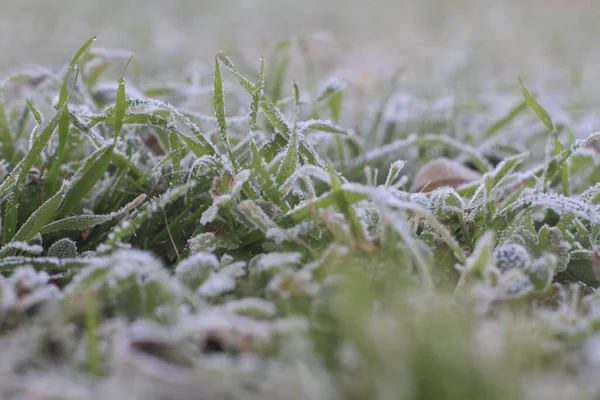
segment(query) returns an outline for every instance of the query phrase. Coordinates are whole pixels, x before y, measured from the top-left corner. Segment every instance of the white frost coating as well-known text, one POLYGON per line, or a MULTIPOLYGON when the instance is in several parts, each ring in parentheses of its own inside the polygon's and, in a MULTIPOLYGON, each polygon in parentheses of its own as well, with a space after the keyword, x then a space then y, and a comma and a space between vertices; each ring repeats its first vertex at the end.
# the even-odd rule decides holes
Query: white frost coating
POLYGON ((278 227, 274 227, 267 229, 265 234, 265 238, 273 240, 277 244, 281 244, 287 241, 292 242, 296 240, 297 236, 293 234, 288 230, 278 227))
POLYGON ((219 265, 218 259, 213 254, 203 253, 197 253, 180 262, 175 269, 175 275, 180 281, 187 282, 193 282, 203 280, 210 272, 215 271, 219 265))
POLYGON ((314 227, 314 223, 311 221, 304 221, 290 228, 286 229, 278 227, 269 228, 265 234, 266 237, 273 240, 278 244, 280 244, 286 241, 295 241, 304 235, 309 235, 314 227))
POLYGON ((37 255, 41 254, 44 250, 42 246, 38 245, 33 245, 23 241, 17 241, 15 242, 11 242, 6 245, 5 248, 11 248, 25 252, 37 255))
POLYGON ((590 204, 591 200, 600 193, 600 181, 593 186, 589 188, 583 192, 578 196, 578 200, 583 202, 587 204, 590 204))
POLYGON ((190 248, 191 253, 194 254, 200 252, 205 252, 209 253, 214 251, 217 247, 217 239, 213 232, 206 232, 193 237, 188 240, 188 244, 190 248))
POLYGON ((512 269, 501 275, 500 275, 498 283, 496 287, 496 294, 498 299, 504 299, 521 298, 534 290, 534 286, 532 284, 529 277, 522 271, 517 269, 512 269))
POLYGON ((220 331, 225 332, 239 332, 250 335, 254 338, 261 340, 269 340, 271 337, 271 330, 269 322, 263 322, 247 317, 226 312, 222 309, 213 309, 206 312, 185 318, 175 330, 182 337, 201 337, 212 332, 220 331))
POLYGON ((212 254, 208 253, 197 253, 179 263, 174 272, 180 271, 187 270, 191 267, 195 267, 199 265, 206 268, 210 268, 215 270, 219 267, 219 262, 216 256, 212 254))
POLYGON ((241 189, 242 191, 242 186, 249 180, 251 175, 251 171, 247 169, 241 171, 235 176, 234 180, 234 184, 231 192, 231 196, 235 196, 240 193, 241 189))
POLYGON ((332 93, 333 94, 344 90, 347 86, 347 82, 342 80, 335 76, 330 76, 325 82, 322 87, 319 94, 318 99, 322 98, 324 96, 328 93, 332 93))
POLYGON ((305 270, 295 271, 287 270, 277 275, 271 280, 267 286, 267 292, 275 293, 284 298, 290 297, 291 292, 298 291, 315 297, 319 292, 320 286, 312 280, 312 272, 305 270))
POLYGON ((386 179, 385 186, 389 186, 393 183, 392 182, 396 180, 399 174, 405 166, 406 165, 406 161, 402 160, 397 160, 391 164, 389 169, 387 178, 386 179))
POLYGON ((334 123, 330 120, 320 120, 313 119, 304 121, 298 123, 298 131, 301 132, 307 129, 312 129, 319 130, 318 128, 314 128, 310 126, 313 126, 323 125, 339 133, 346 133, 347 131, 346 129, 334 123))
POLYGON ((546 253, 544 256, 532 262, 526 271, 534 285, 540 289, 548 287, 551 284, 557 264, 557 257, 551 253, 546 253))
POLYGON ((217 216, 219 209, 220 205, 225 204, 231 200, 231 195, 221 195, 213 200, 213 204, 202 214, 200 222, 204 225, 214 221, 217 216))
POLYGON ((225 265, 220 269, 219 273, 223 273, 236 278, 243 276, 247 273, 245 268, 247 264, 245 261, 239 261, 237 262, 230 263, 226 265, 225 265))
POLYGON ((595 224, 600 224, 600 212, 599 207, 590 205, 577 199, 566 197, 561 194, 538 193, 524 196, 503 210, 502 213, 509 211, 517 211, 524 207, 528 207, 541 206, 550 208, 563 213, 570 213, 584 220, 590 221, 595 224))
POLYGON ((243 214, 252 225, 256 228, 264 232, 273 227, 277 226, 273 220, 260 208, 257 204, 250 200, 245 200, 237 205, 236 210, 243 214))
POLYGON ((215 274, 211 274, 205 282, 198 288, 196 292, 201 296, 206 297, 214 297, 231 291, 235 289, 236 283, 234 278, 225 273, 217 273, 215 274))
POLYGON ((304 165, 297 169, 281 186, 279 190, 282 195, 287 195, 296 181, 302 179, 309 177, 316 178, 330 185, 331 185, 330 177, 327 171, 322 168, 312 165, 304 165))
POLYGON ((301 262, 302 256, 300 253, 292 252, 273 252, 266 254, 262 255, 256 264, 258 271, 267 271, 273 268, 278 267, 286 267, 298 265, 301 262))
POLYGON ((17 301, 18 306, 20 310, 26 310, 31 307, 41 303, 53 300, 59 299, 63 296, 61 292, 56 286, 52 285, 40 287, 39 288, 24 296, 21 296, 17 301))
POLYGON ((584 345, 582 354, 583 354, 588 364, 597 368, 600 368, 600 335, 594 335, 587 340, 584 345))
POLYGON ((14 307, 17 300, 17 295, 13 284, 10 284, 4 277, 0 276, 0 317, 2 317, 5 311, 14 307))
POLYGON ((30 291, 43 286, 49 282, 50 278, 48 273, 44 271, 36 271, 34 267, 30 265, 27 265, 17 269, 7 280, 20 289, 26 289, 30 291))
POLYGON ((225 303, 224 307, 228 312, 236 314, 238 313, 253 312, 257 312, 261 315, 269 317, 275 317, 277 310, 276 305, 271 302, 260 298, 249 297, 230 301, 225 303))
MULTIPOLYGON (((91 275, 95 274, 99 270, 105 270, 106 272, 104 277, 95 281, 100 285, 116 286, 123 279, 133 276, 140 280, 144 276, 146 278, 159 279, 165 282, 171 282, 169 275, 166 273, 160 262, 153 258, 151 254, 138 250, 119 250, 109 256, 87 258, 86 263, 88 266, 75 276, 65 289, 65 292, 77 290, 80 282, 85 280, 91 275)), ((139 282, 141 286, 144 283, 139 282)))
POLYGON ((200 133, 199 129, 184 115, 176 109, 169 103, 154 99, 150 99, 139 96, 131 96, 131 109, 139 107, 153 108, 158 109, 162 108, 171 111, 169 123, 169 126, 175 126, 175 118, 173 117, 178 117, 182 122, 192 130, 197 130, 198 135, 200 133))
POLYGON ((512 269, 517 269, 524 270, 530 267, 532 263, 531 255, 525 247, 517 243, 512 243, 508 242, 501 245, 496 248, 493 255, 494 265, 501 271, 506 271, 512 269))

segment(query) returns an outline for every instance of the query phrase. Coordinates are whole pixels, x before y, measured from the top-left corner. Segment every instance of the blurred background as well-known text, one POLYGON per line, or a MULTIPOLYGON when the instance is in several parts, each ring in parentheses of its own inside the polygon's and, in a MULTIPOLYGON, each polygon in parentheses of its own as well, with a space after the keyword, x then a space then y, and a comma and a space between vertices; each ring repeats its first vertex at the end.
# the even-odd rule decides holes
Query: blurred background
POLYGON ((93 35, 98 35, 97 47, 124 49, 136 55, 144 76, 162 79, 175 78, 184 67, 197 60, 209 65, 218 49, 236 48, 254 63, 276 42, 296 34, 327 32, 342 44, 335 56, 336 66, 378 76, 404 65, 412 82, 433 86, 459 79, 463 82, 475 82, 478 87, 485 86, 486 82, 515 84, 517 75, 544 85, 547 93, 577 86, 581 92, 592 96, 599 90, 600 32, 597 22, 600 12, 600 4, 591 0, 306 0, 299 1, 281 0, 102 0, 92 1, 70 0, 1 0, 0 20, 0 75, 34 64, 51 64, 67 62, 79 46, 93 35))

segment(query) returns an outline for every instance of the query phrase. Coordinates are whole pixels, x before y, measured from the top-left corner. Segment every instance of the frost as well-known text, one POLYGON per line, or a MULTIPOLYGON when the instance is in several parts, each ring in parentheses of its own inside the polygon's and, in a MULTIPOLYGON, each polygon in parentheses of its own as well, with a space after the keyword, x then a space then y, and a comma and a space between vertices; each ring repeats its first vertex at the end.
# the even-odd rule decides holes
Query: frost
POLYGON ((15 289, 14 284, 1 276, 0 277, 0 321, 1 323, 7 310, 11 309, 15 306, 17 299, 17 293, 15 289))
POLYGON ((506 271, 512 269, 517 269, 524 270, 530 267, 532 262, 530 253, 525 247, 517 243, 508 242, 497 247, 494 252, 493 258, 495 266, 501 271, 506 271))
POLYGON ((299 168, 285 181, 284 181, 279 190, 282 195, 287 195, 290 191, 293 185, 300 179, 305 179, 309 177, 316 178, 330 185, 330 177, 328 173, 322 168, 316 166, 310 165, 304 165, 299 168))
POLYGON ((512 269, 500 275, 498 283, 495 289, 496 290, 497 298, 503 300, 521 298, 531 293, 535 289, 530 279, 526 273, 520 270, 512 269))
POLYGON ((221 195, 213 200, 213 204, 202 214, 200 221, 201 224, 205 225, 215 220, 217 216, 220 206, 230 203, 231 199, 231 195, 221 195))
POLYGON ((172 319, 177 317, 176 309, 180 296, 180 286, 170 276, 156 259, 149 253, 136 250, 119 250, 108 256, 88 258, 85 262, 89 265, 79 272, 71 281, 64 291, 69 298, 77 298, 82 293, 94 293, 102 299, 103 306, 111 311, 130 318, 142 316, 160 318, 156 313, 160 308, 162 316, 172 319), (164 307, 168 307, 172 310, 168 315, 164 313, 164 307))
POLYGON ((557 258, 554 254, 548 253, 537 259, 525 270, 536 290, 544 290, 551 284, 557 265, 557 258))
POLYGON ((579 218, 596 224, 600 224, 600 215, 598 207, 589 205, 582 201, 559 194, 545 193, 538 193, 529 195, 523 196, 518 200, 502 211, 502 213, 511 212, 517 212, 522 209, 541 206, 553 209, 558 212, 571 214, 579 218))
POLYGON ((443 187, 430 192, 430 202, 428 208, 441 220, 446 220, 455 216, 456 215, 463 215, 463 203, 461 198, 454 189, 447 187, 443 187))
POLYGON ((244 299, 234 300, 225 303, 224 307, 229 313, 265 317, 273 317, 276 315, 277 309, 273 303, 260 298, 242 298, 244 299))
POLYGON ((61 298, 61 293, 57 286, 51 285, 47 285, 39 288, 19 298, 17 304, 20 311, 25 311, 39 305, 53 300, 57 300, 61 298))
POLYGON ((249 180, 251 175, 251 171, 247 169, 241 171, 236 175, 234 179, 234 183, 233 187, 231 191, 231 196, 234 197, 238 195, 241 191, 244 184, 249 180))
MULTIPOLYGON (((234 261, 234 257, 229 254, 224 254, 221 258, 221 260, 220 261, 222 266, 224 266, 232 264, 234 261)), ((241 262, 244 264, 245 266, 245 262, 241 262)))
POLYGON ((367 228, 371 230, 374 229, 379 222, 380 218, 380 212, 373 202, 367 201, 362 201, 355 204, 355 210, 357 215, 361 222, 363 222, 367 228))
POLYGON ((254 229, 258 229, 265 232, 269 229, 277 226, 275 223, 257 204, 250 200, 245 200, 237 204, 236 211, 243 215, 249 225, 254 229))
POLYGON ((222 266, 219 273, 223 273, 236 278, 246 275, 246 267, 247 263, 244 261, 236 261, 238 262, 233 262, 222 266))
POLYGON ((301 262, 302 256, 300 253, 292 252, 285 253, 281 252, 272 252, 267 254, 261 255, 253 262, 251 264, 256 270, 261 272, 270 270, 274 268, 280 268, 280 269, 297 265, 301 262))
POLYGON ((48 250, 48 257, 55 257, 60 259, 67 258, 75 258, 78 256, 77 247, 75 242, 68 238, 63 238, 52 244, 48 250))
POLYGON ((236 282, 234 277, 222 272, 211 274, 205 282, 198 288, 196 292, 200 295, 204 297, 215 297, 220 295, 232 291, 234 288, 235 290, 236 282))
POLYGON ((320 91, 318 96, 316 98, 317 101, 321 101, 328 98, 333 95, 337 93, 342 92, 347 87, 347 83, 334 76, 330 76, 323 86, 320 91))
POLYGON ((320 286, 312 280, 312 273, 306 270, 296 271, 287 270, 275 276, 269 283, 267 287, 267 291, 274 293, 284 298, 289 298, 290 295, 297 293, 302 293, 310 296, 314 296, 318 294, 320 286))
POLYGON ((593 366, 596 368, 600 368, 600 335, 594 335, 588 339, 585 343, 583 347, 583 353, 588 364, 593 366))
POLYGON ((388 173, 385 184, 386 187, 390 187, 393 183, 398 177, 400 173, 405 166, 406 165, 406 161, 402 160, 397 160, 391 164, 388 173))
POLYGON ((277 227, 273 227, 268 229, 265 234, 265 237, 272 240, 277 244, 281 244, 285 242, 296 242, 300 236, 309 232, 313 225, 310 223, 301 223, 290 229, 285 229, 277 227))
POLYGON ((15 271, 8 280, 13 284, 18 291, 23 292, 29 292, 41 287, 45 285, 49 282, 50 278, 49 274, 44 271, 37 272, 32 266, 23 266, 15 271))
POLYGON ((213 334, 222 333, 222 338, 227 340, 227 337, 232 340, 235 333, 239 333, 250 336, 254 339, 265 342, 271 339, 272 334, 269 324, 261 322, 245 316, 233 314, 220 310, 214 309, 204 313, 186 318, 177 328, 178 335, 185 338, 201 339, 213 334))
POLYGON ((175 269, 175 277, 184 284, 194 290, 200 286, 204 282, 211 272, 216 271, 219 265, 218 259, 213 254, 203 253, 197 253, 180 262, 175 269))
POLYGON ((42 246, 35 244, 30 244, 26 242, 20 241, 14 241, 16 242, 11 242, 4 246, 2 250, 9 248, 13 249, 34 255, 40 255, 44 250, 42 246))
POLYGON ((260 199, 255 200, 255 204, 260 207, 260 208, 270 219, 277 220, 283 215, 280 208, 273 202, 260 199))

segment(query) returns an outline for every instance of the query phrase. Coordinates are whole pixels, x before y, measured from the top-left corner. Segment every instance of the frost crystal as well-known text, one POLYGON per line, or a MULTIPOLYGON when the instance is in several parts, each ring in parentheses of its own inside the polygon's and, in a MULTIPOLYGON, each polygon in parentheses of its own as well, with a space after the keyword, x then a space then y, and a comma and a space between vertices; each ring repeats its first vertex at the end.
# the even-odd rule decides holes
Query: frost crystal
POLYGON ((213 254, 203 253, 197 253, 179 263, 175 269, 175 277, 181 282, 192 289, 196 289, 205 281, 209 274, 217 269, 219 265, 217 258, 213 254))
POLYGON ((209 253, 215 251, 217 247, 217 242, 218 240, 215 235, 211 232, 206 232, 193 237, 188 240, 188 246, 189 244, 191 254, 195 254, 201 252, 205 252, 209 253))
POLYGON ((48 251, 48 257, 55 257, 60 259, 65 258, 76 258, 78 254, 77 249, 75 242, 68 238, 63 238, 51 245, 48 251))
POLYGON ((43 251, 43 247, 37 244, 30 244, 26 242, 18 241, 14 242, 10 242, 5 246, 11 248, 18 250, 22 252, 29 253, 35 255, 39 255, 44 252, 43 251))
POLYGON ((512 269, 517 269, 524 270, 531 265, 531 256, 528 250, 520 244, 508 242, 498 246, 494 252, 493 258, 495 266, 502 271, 506 271, 512 269))
POLYGON ((300 253, 291 252, 289 253, 273 252, 271 253, 265 254, 259 257, 255 265, 258 271, 267 271, 271 269, 276 267, 283 268, 296 265, 300 263, 302 256, 300 253))
POLYGON ((496 292, 499 299, 511 299, 520 298, 528 294, 534 290, 534 287, 531 282, 529 277, 521 270, 513 269, 506 272, 500 276, 498 284, 496 287, 496 292))
POLYGON ((215 297, 228 292, 232 291, 236 285, 235 278, 225 273, 221 272, 219 273, 215 273, 210 275, 208 279, 196 290, 198 294, 204 297, 215 297))
POLYGON ((29 292, 34 290, 47 284, 50 279, 50 277, 48 273, 44 271, 37 272, 32 266, 25 266, 20 268, 19 268, 13 273, 9 279, 9 281, 14 285, 17 290, 29 292))

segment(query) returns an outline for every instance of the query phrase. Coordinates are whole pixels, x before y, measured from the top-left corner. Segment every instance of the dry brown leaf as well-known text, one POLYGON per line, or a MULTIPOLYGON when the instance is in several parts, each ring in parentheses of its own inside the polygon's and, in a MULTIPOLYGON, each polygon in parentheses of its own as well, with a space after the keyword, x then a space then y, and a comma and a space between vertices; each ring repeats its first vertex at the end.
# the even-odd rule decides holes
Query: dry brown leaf
POLYGON ((429 192, 442 187, 450 187, 454 188, 460 185, 477 180, 481 178, 481 174, 454 161, 444 158, 439 158, 429 162, 418 171, 415 177, 411 192, 429 192))

